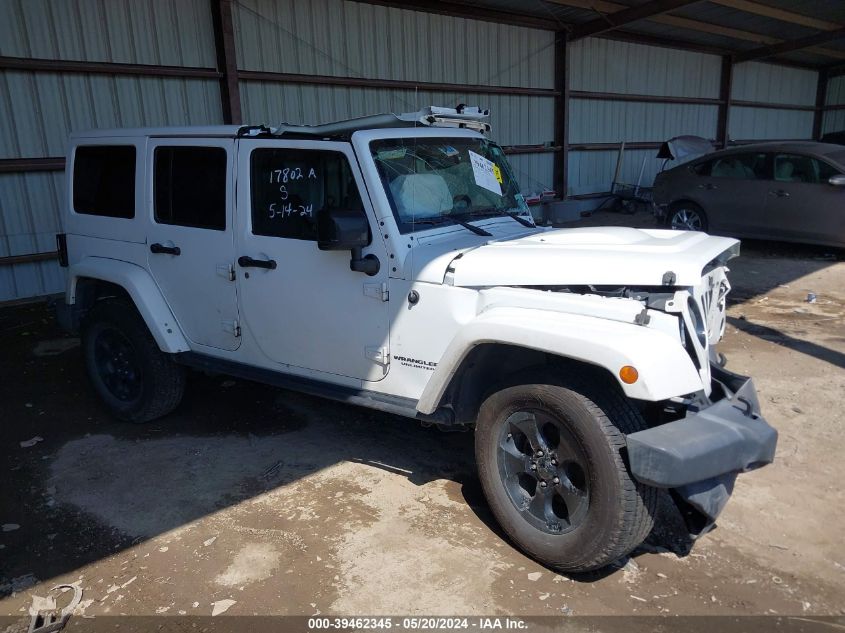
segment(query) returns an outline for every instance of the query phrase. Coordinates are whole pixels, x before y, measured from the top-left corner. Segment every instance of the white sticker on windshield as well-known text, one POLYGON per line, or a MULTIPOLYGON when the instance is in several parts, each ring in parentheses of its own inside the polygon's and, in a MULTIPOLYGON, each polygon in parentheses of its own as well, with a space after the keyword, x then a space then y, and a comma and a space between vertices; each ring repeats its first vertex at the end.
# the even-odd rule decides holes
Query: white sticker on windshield
POLYGON ((471 162, 475 181, 477 185, 490 191, 500 196, 502 195, 501 186, 495 175, 495 164, 491 161, 480 155, 468 149, 468 152, 471 162))

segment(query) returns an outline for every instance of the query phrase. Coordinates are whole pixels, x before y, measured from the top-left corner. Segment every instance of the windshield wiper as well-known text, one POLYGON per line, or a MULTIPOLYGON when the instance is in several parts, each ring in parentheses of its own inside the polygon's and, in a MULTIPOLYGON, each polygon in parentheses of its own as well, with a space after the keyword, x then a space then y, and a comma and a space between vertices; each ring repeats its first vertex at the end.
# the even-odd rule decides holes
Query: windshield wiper
POLYGON ((451 222, 459 225, 480 236, 490 237, 492 234, 481 228, 473 225, 465 221, 450 215, 445 215, 434 218, 428 218, 416 220, 413 220, 412 224, 422 224, 437 225, 446 222, 451 222))
POLYGON ((463 220, 461 220, 455 217, 447 216, 451 221, 464 227, 476 234, 482 236, 492 236, 492 234, 484 229, 473 225, 463 220))
POLYGON ((486 217, 500 215, 504 215, 512 218, 524 226, 531 228, 536 228, 536 225, 532 222, 514 212, 512 212, 502 209, 498 209, 491 207, 492 208, 474 211, 468 214, 468 215, 476 217, 486 217))

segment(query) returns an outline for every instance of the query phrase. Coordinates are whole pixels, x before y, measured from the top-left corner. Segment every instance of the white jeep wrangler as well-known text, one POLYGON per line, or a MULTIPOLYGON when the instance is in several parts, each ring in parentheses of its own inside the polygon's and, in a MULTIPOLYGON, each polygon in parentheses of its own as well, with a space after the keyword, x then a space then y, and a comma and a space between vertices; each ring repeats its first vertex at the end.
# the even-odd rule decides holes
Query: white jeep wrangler
POLYGON ((181 402, 187 367, 233 375, 443 425, 474 425, 478 473, 490 507, 508 536, 531 556, 561 571, 596 570, 633 550, 652 529, 659 487, 670 490, 694 537, 709 529, 730 495, 736 475, 772 461, 778 434, 762 419, 751 379, 726 372, 713 350, 725 327, 726 261, 738 253, 738 241, 696 233, 614 227, 552 230, 535 227, 501 148, 485 138, 485 111, 431 107, 411 115, 381 115, 320 126, 235 126, 97 130, 70 137, 65 232, 57 237, 63 265, 68 266, 68 288, 58 316, 69 329, 81 328, 85 361, 94 388, 117 417, 138 423, 164 416, 181 402))

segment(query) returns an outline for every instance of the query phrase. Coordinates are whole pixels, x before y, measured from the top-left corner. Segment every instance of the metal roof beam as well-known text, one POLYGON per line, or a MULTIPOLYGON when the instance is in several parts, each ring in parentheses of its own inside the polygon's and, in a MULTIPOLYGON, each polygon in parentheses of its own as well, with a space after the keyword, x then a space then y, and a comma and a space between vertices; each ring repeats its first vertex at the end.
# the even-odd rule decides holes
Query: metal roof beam
POLYGON ((570 40, 580 39, 623 27, 637 21, 649 18, 701 1, 702 0, 652 0, 641 5, 614 12, 575 27, 572 31, 570 40))
MULTIPOLYGON (((782 43, 779 39, 767 35, 700 21, 680 16, 665 14, 658 14, 647 18, 648 20, 676 28, 689 30, 726 37, 742 41, 753 42, 757 44, 774 45, 782 43)), ((625 10, 630 7, 608 0, 544 0, 555 4, 606 13, 612 13, 625 10)), ((845 59, 845 51, 814 47, 807 50, 810 52, 835 58, 845 59)), ((721 51, 727 53, 731 51, 721 51)))
POLYGON ((749 13, 811 28, 819 30, 834 30, 841 27, 842 24, 821 19, 766 5, 748 0, 708 0, 712 3, 749 13))
MULTIPOLYGON (((826 42, 845 37, 845 26, 838 29, 830 31, 822 31, 813 35, 793 40, 786 41, 749 50, 734 55, 734 62, 736 63, 757 60, 782 54, 810 48, 826 42)), ((816 49, 827 54, 828 49, 816 49)))

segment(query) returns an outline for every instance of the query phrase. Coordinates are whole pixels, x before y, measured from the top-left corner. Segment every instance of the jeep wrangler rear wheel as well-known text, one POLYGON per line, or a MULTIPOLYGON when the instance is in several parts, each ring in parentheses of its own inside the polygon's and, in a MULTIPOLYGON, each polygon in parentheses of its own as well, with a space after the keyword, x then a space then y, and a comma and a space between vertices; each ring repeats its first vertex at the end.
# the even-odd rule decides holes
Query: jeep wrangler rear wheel
POLYGON ((519 384, 501 389, 486 399, 480 408, 476 428, 475 449, 481 483, 493 513, 508 536, 520 547, 542 563, 565 572, 583 572, 601 568, 627 554, 643 541, 651 529, 656 508, 657 491, 632 479, 623 458, 626 434, 645 428, 642 418, 615 386, 600 378, 584 381, 539 375, 532 377, 530 384, 519 384))
POLYGON ((184 369, 178 365, 166 354, 161 351, 135 307, 124 300, 109 299, 97 303, 88 314, 82 328, 82 345, 87 370, 94 388, 113 414, 120 419, 133 422, 147 422, 166 415, 178 405, 183 395, 185 382, 184 369))

